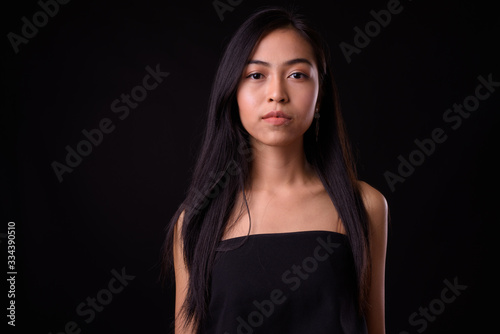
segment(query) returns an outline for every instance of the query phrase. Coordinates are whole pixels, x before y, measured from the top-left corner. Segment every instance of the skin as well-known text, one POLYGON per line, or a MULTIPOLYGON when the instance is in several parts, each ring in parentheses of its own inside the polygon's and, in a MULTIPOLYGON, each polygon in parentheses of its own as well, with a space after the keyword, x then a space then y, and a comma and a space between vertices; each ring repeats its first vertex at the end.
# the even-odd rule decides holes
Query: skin
MULTIPOLYGON (((303 148, 303 134, 311 125, 318 102, 318 73, 312 46, 294 30, 289 28, 276 30, 263 37, 256 47, 242 75, 237 93, 237 98, 240 116, 243 125, 250 135, 250 142, 254 155, 251 165, 248 189, 246 194, 251 215, 251 234, 320 230, 346 233, 335 208, 322 183, 306 160, 303 148), (274 110, 284 111, 291 119, 285 124, 275 125, 265 121, 262 116, 274 110)), ((369 334, 385 334, 384 308, 384 282, 387 236, 387 203, 382 194, 365 182, 358 181, 370 222, 372 265, 372 275, 369 298, 370 308, 366 317, 369 334)), ((180 234, 176 233, 174 244, 174 260, 176 284, 176 316, 180 315, 180 307, 184 301, 189 275, 182 257, 180 234)), ((232 212, 224 239, 247 235, 250 224, 241 193, 232 212)), ((182 328, 177 320, 175 334, 194 333, 192 328, 182 328)), ((181 216, 176 227, 179 232, 183 215, 181 216)))

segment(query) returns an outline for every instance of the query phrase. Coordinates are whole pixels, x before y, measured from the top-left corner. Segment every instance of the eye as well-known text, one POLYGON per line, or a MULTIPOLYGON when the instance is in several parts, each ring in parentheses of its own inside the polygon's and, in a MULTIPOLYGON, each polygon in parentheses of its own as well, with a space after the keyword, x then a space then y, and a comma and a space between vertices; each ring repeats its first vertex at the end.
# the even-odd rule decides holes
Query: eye
POLYGON ((263 78, 263 74, 259 73, 253 73, 249 75, 246 77, 252 79, 256 80, 261 79, 263 78))
POLYGON ((296 72, 292 73, 289 77, 296 79, 303 79, 309 77, 305 74, 300 72, 296 72))

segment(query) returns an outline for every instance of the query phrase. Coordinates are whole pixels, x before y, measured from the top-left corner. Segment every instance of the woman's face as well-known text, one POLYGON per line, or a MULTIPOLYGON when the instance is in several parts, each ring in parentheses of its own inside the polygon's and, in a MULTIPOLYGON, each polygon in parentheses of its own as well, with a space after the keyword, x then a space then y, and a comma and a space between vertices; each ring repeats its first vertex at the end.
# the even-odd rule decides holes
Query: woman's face
POLYGON ((297 31, 291 28, 286 28, 273 31, 264 37, 257 45, 247 65, 244 70, 238 86, 237 97, 240 118, 244 127, 251 136, 251 141, 273 146, 281 146, 288 145, 299 139, 311 125, 314 115, 319 91, 318 72, 312 47, 297 31))

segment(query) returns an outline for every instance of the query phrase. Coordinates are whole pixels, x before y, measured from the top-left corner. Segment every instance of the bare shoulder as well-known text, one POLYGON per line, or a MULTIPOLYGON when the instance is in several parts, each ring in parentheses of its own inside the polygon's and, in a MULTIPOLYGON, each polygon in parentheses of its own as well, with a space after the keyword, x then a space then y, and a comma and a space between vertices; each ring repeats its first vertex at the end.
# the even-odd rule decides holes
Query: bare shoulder
POLYGON ((180 214, 174 227, 173 244, 174 250, 174 259, 175 269, 183 268, 184 267, 179 265, 184 263, 183 249, 182 234, 182 228, 184 220, 184 216, 185 212, 183 210, 180 214))
POLYGON ((387 246, 388 212, 388 206, 385 197, 377 189, 362 181, 357 181, 368 216, 369 221, 370 239, 371 276, 370 291, 368 297, 368 303, 370 307, 367 313, 367 326, 370 333, 385 333, 385 270, 387 246))
POLYGON ((371 224, 375 228, 381 228, 385 229, 387 224, 388 212, 388 206, 386 198, 384 197, 382 193, 367 183, 363 181, 358 181, 358 184, 365 207, 371 224))
POLYGON ((182 227, 184 220, 185 210, 183 210, 179 215, 179 216, 176 223, 175 224, 175 233, 180 236, 180 232, 182 231, 182 227))
POLYGON ((176 264, 174 268, 176 269, 180 268, 178 267, 182 262, 184 265, 184 257, 182 231, 183 226, 184 222, 185 211, 182 211, 179 215, 178 219, 175 223, 173 230, 173 244, 174 264, 176 264))

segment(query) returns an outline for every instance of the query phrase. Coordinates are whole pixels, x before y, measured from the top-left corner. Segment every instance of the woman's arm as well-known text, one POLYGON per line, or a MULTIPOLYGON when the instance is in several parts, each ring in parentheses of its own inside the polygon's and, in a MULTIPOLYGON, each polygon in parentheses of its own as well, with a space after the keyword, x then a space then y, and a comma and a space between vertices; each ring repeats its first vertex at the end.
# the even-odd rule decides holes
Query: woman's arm
POLYGON ((360 181, 360 188, 363 199, 368 215, 370 226, 370 239, 371 261, 372 266, 371 271, 371 282, 368 300, 369 307, 366 319, 369 334, 385 334, 385 269, 387 241, 388 217, 388 207, 385 197, 377 190, 364 182, 360 181))
POLYGON ((184 210, 180 215, 175 227, 173 248, 174 265, 176 289, 175 300, 175 334, 194 334, 195 332, 191 324, 186 327, 183 326, 184 322, 184 313, 180 312, 186 298, 187 288, 188 288, 189 274, 184 260, 181 234, 184 215, 184 210))

